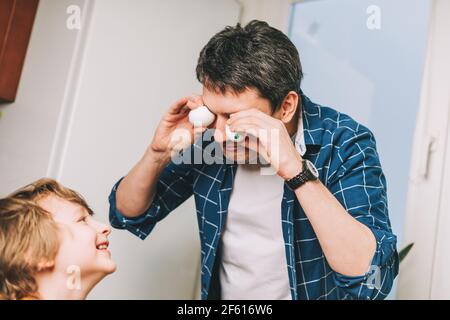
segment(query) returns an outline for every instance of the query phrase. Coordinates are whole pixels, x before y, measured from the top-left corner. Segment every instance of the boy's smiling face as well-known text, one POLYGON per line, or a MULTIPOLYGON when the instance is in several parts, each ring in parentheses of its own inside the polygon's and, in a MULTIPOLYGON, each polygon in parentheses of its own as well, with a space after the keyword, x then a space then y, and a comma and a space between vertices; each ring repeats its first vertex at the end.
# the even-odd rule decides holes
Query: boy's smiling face
POLYGON ((108 237, 111 232, 110 227, 95 220, 88 212, 85 208, 80 205, 58 197, 54 195, 49 195, 39 201, 39 205, 44 209, 52 214, 53 218, 58 224, 60 240, 60 245, 58 253, 56 257, 54 267, 60 271, 66 273, 73 267, 80 269, 83 278, 88 278, 101 280, 105 276, 115 271, 117 267, 111 258, 111 254, 108 248, 108 237))

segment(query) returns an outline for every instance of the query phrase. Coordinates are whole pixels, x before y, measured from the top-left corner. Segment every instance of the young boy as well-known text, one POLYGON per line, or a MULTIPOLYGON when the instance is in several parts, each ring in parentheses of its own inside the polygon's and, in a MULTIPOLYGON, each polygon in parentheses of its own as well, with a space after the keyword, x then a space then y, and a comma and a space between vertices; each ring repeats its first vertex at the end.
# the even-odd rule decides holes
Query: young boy
POLYGON ((106 276, 117 270, 108 250, 108 237, 111 231, 110 227, 98 222, 92 218, 93 212, 82 197, 76 192, 50 179, 41 179, 0 200, 0 299, 85 299, 94 286, 106 276))

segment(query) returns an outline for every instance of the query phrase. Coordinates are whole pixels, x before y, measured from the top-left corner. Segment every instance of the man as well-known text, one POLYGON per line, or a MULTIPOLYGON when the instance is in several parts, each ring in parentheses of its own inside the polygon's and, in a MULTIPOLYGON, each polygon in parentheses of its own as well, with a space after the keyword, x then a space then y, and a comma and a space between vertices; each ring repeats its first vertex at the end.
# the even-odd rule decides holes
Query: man
POLYGON ((388 294, 398 270, 398 257, 396 249, 396 237, 392 232, 388 215, 385 181, 372 133, 349 117, 334 110, 311 102, 300 89, 302 71, 298 53, 291 41, 281 32, 260 21, 252 21, 246 26, 227 27, 212 38, 200 53, 197 69, 198 80, 204 85, 202 97, 183 98, 173 105, 161 121, 145 154, 125 178, 115 185, 110 196, 110 221, 114 227, 125 228, 144 240, 157 223, 194 193, 201 239, 201 293, 203 299, 384 299, 388 294), (187 120, 187 111, 204 104, 217 116, 211 127, 215 136, 210 139, 211 130, 193 127, 187 120), (179 148, 179 140, 172 137, 182 128, 195 137, 204 132, 201 138, 182 152, 183 156, 194 154, 194 161, 180 161, 179 157, 171 157, 179 148), (242 144, 226 142, 226 126, 247 136, 242 144), (218 161, 197 161, 198 150, 218 161), (250 164, 255 151, 265 160, 250 164), (262 174, 268 162, 276 174, 262 174))

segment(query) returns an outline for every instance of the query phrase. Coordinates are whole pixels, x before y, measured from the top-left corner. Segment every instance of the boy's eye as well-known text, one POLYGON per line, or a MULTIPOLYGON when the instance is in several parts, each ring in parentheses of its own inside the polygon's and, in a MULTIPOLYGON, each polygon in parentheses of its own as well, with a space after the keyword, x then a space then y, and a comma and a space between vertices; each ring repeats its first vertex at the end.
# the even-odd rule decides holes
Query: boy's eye
POLYGON ((78 221, 80 222, 87 223, 87 217, 85 217, 87 216, 83 217, 78 221))

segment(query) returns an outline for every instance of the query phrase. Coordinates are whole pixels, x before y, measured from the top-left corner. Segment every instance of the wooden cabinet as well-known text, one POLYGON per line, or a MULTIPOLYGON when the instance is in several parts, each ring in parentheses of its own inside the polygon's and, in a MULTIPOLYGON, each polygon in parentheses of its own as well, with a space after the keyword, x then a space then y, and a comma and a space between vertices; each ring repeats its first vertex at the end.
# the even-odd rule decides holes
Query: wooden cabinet
POLYGON ((31 32, 39 1, 40 0, 0 0, 0 102, 13 102, 15 99, 21 73, 25 58, 31 32))

